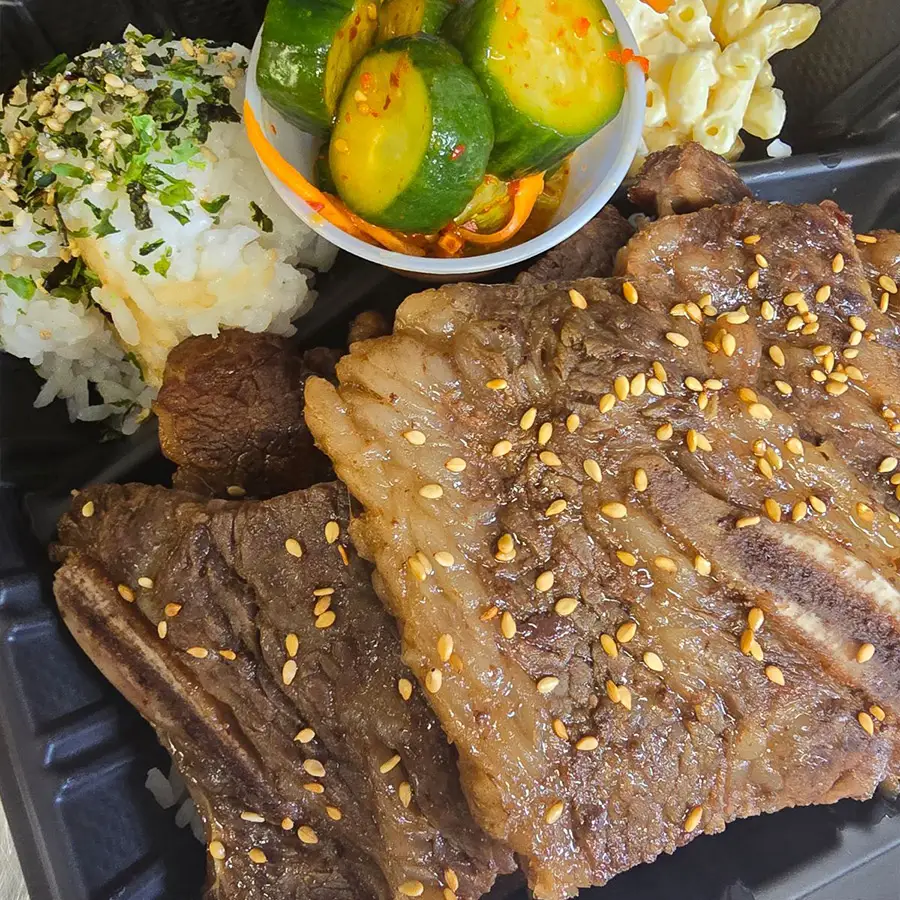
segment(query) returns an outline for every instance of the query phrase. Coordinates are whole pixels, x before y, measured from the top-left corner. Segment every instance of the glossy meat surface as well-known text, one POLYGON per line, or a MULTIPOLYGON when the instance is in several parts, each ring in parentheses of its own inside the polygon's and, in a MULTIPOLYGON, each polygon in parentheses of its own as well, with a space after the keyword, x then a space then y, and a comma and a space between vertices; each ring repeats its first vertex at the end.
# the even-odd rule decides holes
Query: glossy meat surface
POLYGON ((649 155, 628 194, 630 201, 646 212, 660 217, 691 212, 717 204, 733 204, 751 196, 750 191, 726 161, 695 143, 670 147, 649 155))
POLYGON ((792 806, 866 797, 898 768, 895 717, 900 707, 899 509, 889 480, 899 454, 897 326, 874 303, 848 219, 832 204, 797 207, 747 202, 662 219, 642 230, 619 255, 620 277, 544 287, 450 286, 412 296, 399 309, 392 337, 355 345, 337 366, 338 387, 314 378, 306 385, 309 428, 364 510, 351 528, 354 543, 376 566, 376 588, 400 624, 406 658, 460 755, 464 784, 480 824, 520 853, 537 897, 561 898, 742 817, 792 806), (452 635, 457 664, 443 664, 437 648, 443 635, 452 635))
POLYGON ((516 283, 529 285, 572 280, 585 277, 604 277, 612 274, 617 253, 635 231, 632 227, 613 206, 607 205, 599 214, 576 233, 549 251, 535 263, 517 276, 516 283))
POLYGON ((210 849, 209 898, 224 900, 348 900, 358 898, 394 899, 403 884, 434 900, 445 900, 444 887, 458 881, 459 897, 476 898, 489 888, 498 872, 512 869, 511 856, 475 826, 460 790, 454 754, 417 686, 405 701, 397 687, 410 675, 400 660, 397 630, 370 588, 370 567, 355 554, 346 535, 348 497, 343 486, 329 483, 264 502, 203 501, 184 493, 141 485, 92 487, 78 495, 61 525, 55 593, 65 621, 92 660, 153 725, 184 776, 206 824, 210 849))
POLYGON ((315 449, 303 419, 303 384, 311 373, 329 377, 339 352, 318 348, 301 353, 287 340, 276 335, 250 333, 241 329, 223 330, 218 337, 203 336, 186 339, 169 355, 162 387, 153 406, 159 420, 160 445, 165 455, 179 466, 174 486, 198 494, 224 497, 273 496, 307 486, 330 476, 327 460, 315 449))

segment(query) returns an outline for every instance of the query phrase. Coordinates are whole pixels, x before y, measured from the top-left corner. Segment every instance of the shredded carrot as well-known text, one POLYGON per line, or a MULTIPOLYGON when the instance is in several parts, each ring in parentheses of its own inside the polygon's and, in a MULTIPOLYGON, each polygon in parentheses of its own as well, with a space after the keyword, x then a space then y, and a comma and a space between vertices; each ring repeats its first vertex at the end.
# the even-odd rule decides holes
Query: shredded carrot
POLYGON ((488 234, 482 234, 462 228, 457 231, 458 236, 467 242, 485 245, 501 243, 509 240, 521 229, 530 216, 536 201, 543 191, 544 183, 543 173, 539 173, 514 182, 515 189, 512 215, 504 227, 498 231, 488 234))
POLYGON ((635 54, 632 49, 627 47, 621 49, 617 48, 607 52, 607 56, 614 62, 616 62, 624 66, 629 62, 636 62, 640 67, 646 76, 649 72, 650 63, 648 58, 635 54))
POLYGON ((370 224, 354 214, 339 200, 321 191, 313 185, 298 171, 286 161, 269 141, 261 130, 249 102, 244 101, 244 119, 249 140, 262 161, 277 178, 327 220, 350 235, 371 243, 376 242, 387 249, 414 256, 424 256, 424 251, 390 231, 370 224))
POLYGON ((674 1, 675 0, 643 0, 648 5, 655 11, 659 13, 665 13, 670 8, 674 1))

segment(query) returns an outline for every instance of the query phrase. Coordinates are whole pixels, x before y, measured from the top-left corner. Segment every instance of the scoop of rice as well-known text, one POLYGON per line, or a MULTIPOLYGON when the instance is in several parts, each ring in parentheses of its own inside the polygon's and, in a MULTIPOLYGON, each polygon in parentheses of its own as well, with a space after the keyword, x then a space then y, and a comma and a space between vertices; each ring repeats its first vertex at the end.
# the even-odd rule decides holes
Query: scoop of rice
POLYGON ((291 335, 292 321, 313 303, 305 267, 325 269, 332 263, 335 250, 295 218, 269 185, 246 138, 239 115, 248 50, 240 46, 218 47, 203 41, 162 42, 129 27, 123 44, 105 45, 70 62, 58 60, 19 84, 0 103, 0 347, 31 362, 45 382, 35 405, 65 398, 72 419, 111 421, 128 433, 145 417, 161 380, 168 351, 191 334, 215 334, 224 326, 291 335))

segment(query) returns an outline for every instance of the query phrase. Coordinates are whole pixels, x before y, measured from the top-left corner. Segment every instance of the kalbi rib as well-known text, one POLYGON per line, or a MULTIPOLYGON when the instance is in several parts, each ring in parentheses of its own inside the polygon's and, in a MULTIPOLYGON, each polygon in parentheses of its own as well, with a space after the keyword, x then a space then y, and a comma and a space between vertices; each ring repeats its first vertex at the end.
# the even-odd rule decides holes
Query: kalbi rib
POLYGON ((80 644, 112 682, 152 722, 185 778, 205 821, 210 841, 210 899, 227 900, 242 897, 391 900, 402 893, 444 900, 444 888, 457 883, 460 897, 475 898, 488 889, 497 873, 512 870, 511 856, 483 834, 471 819, 456 776, 456 759, 417 687, 405 701, 407 671, 400 661, 397 632, 370 588, 370 568, 355 555, 346 538, 347 496, 343 487, 332 483, 264 502, 203 502, 189 495, 141 485, 95 487, 80 494, 61 524, 56 594, 64 619, 80 644))
POLYGON ((314 435, 365 510, 351 528, 355 544, 377 565, 376 588, 401 624, 406 656, 460 754, 464 784, 479 823, 522 855, 537 897, 562 898, 741 817, 791 806, 867 797, 897 768, 900 532, 896 501, 867 444, 900 457, 891 417, 898 378, 895 325, 874 306, 847 218, 832 205, 798 207, 747 202, 658 221, 638 234, 620 255, 621 277, 546 288, 461 285, 415 295, 400 306, 393 337, 360 344, 338 364, 338 388, 317 379, 307 383, 307 418, 314 435), (463 665, 454 669, 440 662, 436 642, 449 632, 463 665), (424 444, 404 438, 412 428, 425 436, 424 444))
POLYGON ((516 283, 529 285, 572 280, 585 277, 605 277, 613 273, 616 254, 634 232, 633 228, 613 206, 605 206, 599 214, 576 233, 549 251, 537 262, 518 275, 516 283))

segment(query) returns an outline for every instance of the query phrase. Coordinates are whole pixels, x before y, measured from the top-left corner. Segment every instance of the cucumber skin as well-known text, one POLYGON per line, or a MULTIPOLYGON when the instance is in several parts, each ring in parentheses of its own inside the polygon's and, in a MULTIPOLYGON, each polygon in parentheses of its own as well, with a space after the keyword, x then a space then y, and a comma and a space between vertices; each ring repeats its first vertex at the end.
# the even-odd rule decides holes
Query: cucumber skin
POLYGON ((265 100, 300 129, 313 134, 324 135, 330 130, 334 118, 325 105, 324 88, 328 55, 337 31, 354 6, 351 0, 270 0, 265 15, 257 73, 257 84, 265 100))
MULTIPOLYGON (((424 5, 424 11, 422 21, 417 33, 437 35, 453 5, 451 0, 417 0, 424 5)), ((389 11, 389 7, 408 2, 416 2, 416 0, 386 0, 379 15, 379 22, 389 11)), ((377 39, 379 43, 404 35, 393 35, 389 38, 382 38, 381 25, 379 25, 379 35, 377 39)))
MULTIPOLYGON (((445 21, 441 34, 460 50, 467 65, 472 69, 490 104, 495 130, 495 143, 487 171, 506 181, 545 171, 557 164, 614 118, 619 108, 597 127, 577 135, 563 134, 519 112, 511 103, 503 87, 487 67, 487 55, 480 50, 487 44, 494 17, 499 14, 499 0, 461 0, 445 21)), ((624 69, 622 70, 620 94, 624 92, 624 69)))
POLYGON ((350 84, 358 76, 359 70, 374 53, 406 50, 414 67, 422 74, 431 102, 432 135, 416 175, 398 197, 377 216, 368 215, 367 219, 374 224, 408 233, 434 233, 449 223, 464 209, 483 179, 493 145, 494 132, 489 106, 474 76, 465 66, 459 53, 444 40, 421 34, 410 37, 398 37, 379 45, 364 58, 349 79, 350 84), (457 160, 450 160, 450 155, 460 142, 467 148, 457 160), (436 119, 449 120, 450 127, 444 128, 435 125, 436 119))

